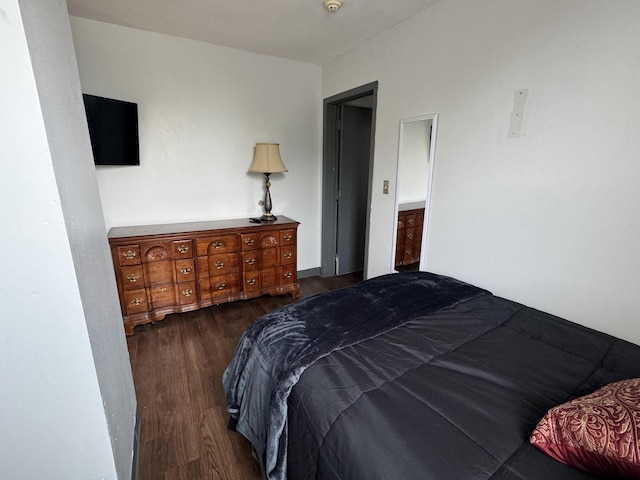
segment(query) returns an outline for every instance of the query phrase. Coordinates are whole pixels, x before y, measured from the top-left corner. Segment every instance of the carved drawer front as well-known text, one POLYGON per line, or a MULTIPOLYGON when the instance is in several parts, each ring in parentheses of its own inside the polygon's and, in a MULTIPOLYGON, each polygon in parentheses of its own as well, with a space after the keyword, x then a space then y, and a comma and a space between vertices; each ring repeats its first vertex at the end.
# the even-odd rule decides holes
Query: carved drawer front
POLYGON ((197 302, 197 296, 196 285, 195 280, 191 282, 181 283, 178 286, 178 296, 180 305, 185 305, 197 302))
POLYGON ((405 240, 405 245, 412 245, 414 242, 415 229, 413 228, 406 228, 404 236, 405 240))
POLYGON ((141 258, 143 263, 157 262, 170 260, 173 258, 172 251, 172 243, 169 241, 164 241, 162 242, 145 242, 140 244, 141 258))
POLYGON ((280 245, 283 246, 294 245, 295 243, 295 230, 291 229, 286 229, 288 230, 282 230, 279 232, 280 240, 280 245))
POLYGON ((261 289, 260 275, 260 271, 252 271, 244 273, 243 278, 243 288, 245 292, 251 292, 256 291, 261 289))
POLYGON ((271 248, 278 247, 279 243, 279 233, 276 231, 269 231, 260 233, 258 242, 260 248, 271 248))
POLYGON ((175 261, 176 278, 178 282, 195 281, 195 272, 194 263, 193 259, 186 259, 184 260, 179 260, 175 261))
POLYGON ((197 239, 196 244, 197 254, 198 256, 211 255, 215 255, 223 253, 236 252, 238 249, 237 235, 224 235, 226 236, 210 237, 197 239))
POLYGON ((140 250, 139 245, 130 245, 128 246, 121 246, 117 247, 118 257, 119 261, 119 265, 123 266, 141 264, 140 250))
POLYGON ((278 267, 271 267, 260 270, 260 278, 261 288, 265 288, 274 287, 279 285, 278 278, 278 267))
POLYGON ((175 305, 176 304, 175 285, 171 284, 167 284, 161 285, 154 286, 150 288, 151 303, 154 309, 175 305))
POLYGON ((238 253, 229 253, 231 254, 215 255, 208 256, 208 274, 210 277, 239 272, 238 257, 238 253))
POLYGON ((123 289, 126 290, 132 290, 139 289, 144 287, 144 279, 143 270, 141 264, 136 266, 122 267, 121 270, 123 289))
POLYGON ((410 263, 413 260, 414 256, 413 244, 409 244, 405 246, 404 252, 404 256, 403 260, 410 263))
POLYGON ((280 283, 284 285, 288 284, 292 284, 296 282, 296 270, 295 266, 283 266, 279 268, 279 273, 280 283))
POLYGON ((280 247, 280 265, 296 265, 296 250, 295 246, 288 246, 286 247, 280 247))
POLYGON ((189 258, 193 257, 193 243, 192 239, 186 239, 184 240, 173 241, 173 258, 176 259, 185 258, 189 258))
POLYGON ((258 234, 254 233, 250 234, 241 234, 241 240, 242 250, 244 251, 253 250, 257 249, 259 245, 258 240, 258 234))
POLYGON ((175 279, 174 262, 170 261, 164 261, 162 262, 153 262, 144 264, 144 273, 147 286, 151 286, 161 284, 173 283, 175 279))
POLYGON ((242 267, 243 271, 254 271, 260 268, 260 251, 248 251, 242 253, 242 267))
POLYGON ((238 274, 233 274, 229 275, 212 277, 209 279, 210 283, 210 288, 211 296, 214 298, 218 296, 226 296, 233 293, 240 291, 239 284, 238 274))
POLYGON ((414 227, 416 223, 415 218, 415 214, 406 214, 406 221, 405 226, 406 228, 410 228, 414 227))
POLYGON ((146 312, 149 308, 147 301, 147 295, 145 289, 139 289, 124 292, 124 299, 126 314, 129 315, 146 312))
POLYGON ((279 248, 265 248, 260 251, 260 267, 263 268, 275 266, 279 265, 280 261, 279 256, 279 248))

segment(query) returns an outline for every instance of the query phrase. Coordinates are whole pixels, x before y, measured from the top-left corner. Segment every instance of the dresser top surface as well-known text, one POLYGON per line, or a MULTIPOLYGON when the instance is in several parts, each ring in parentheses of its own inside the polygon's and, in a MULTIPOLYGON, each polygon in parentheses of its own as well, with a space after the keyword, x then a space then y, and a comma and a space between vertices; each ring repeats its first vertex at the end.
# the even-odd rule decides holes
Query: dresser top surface
POLYGON ((134 237, 149 236, 182 234, 212 230, 235 229, 269 229, 275 227, 280 228, 286 226, 295 227, 300 223, 285 216, 278 216, 277 221, 266 223, 256 223, 252 222, 247 218, 223 220, 190 222, 136 226, 114 227, 109 230, 108 236, 110 239, 134 237))

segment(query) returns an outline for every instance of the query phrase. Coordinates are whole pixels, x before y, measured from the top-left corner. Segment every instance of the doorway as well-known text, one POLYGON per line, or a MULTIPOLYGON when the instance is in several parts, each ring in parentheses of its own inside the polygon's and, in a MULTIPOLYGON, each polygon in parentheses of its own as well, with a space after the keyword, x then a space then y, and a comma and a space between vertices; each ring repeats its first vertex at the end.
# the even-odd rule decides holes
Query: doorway
POLYGON ((321 275, 326 277, 364 271, 364 278, 367 278, 366 271, 369 230, 369 215, 371 203, 371 192, 377 95, 377 81, 331 97, 324 100, 323 198, 321 275))

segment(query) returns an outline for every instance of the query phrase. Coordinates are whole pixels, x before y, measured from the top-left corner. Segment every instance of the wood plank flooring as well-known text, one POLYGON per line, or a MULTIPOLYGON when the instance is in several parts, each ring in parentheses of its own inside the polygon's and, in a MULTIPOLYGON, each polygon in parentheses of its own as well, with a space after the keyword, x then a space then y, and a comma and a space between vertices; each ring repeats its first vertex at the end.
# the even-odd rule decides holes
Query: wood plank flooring
MULTIPOLYGON (((141 437, 139 455, 139 480, 200 480, 217 479, 240 480, 261 480, 259 465, 253 458, 249 442, 240 435, 227 429, 228 416, 222 383, 222 374, 229 362, 242 333, 255 319, 276 308, 291 302, 290 295, 274 297, 266 296, 255 299, 230 303, 181 314, 168 315, 164 321, 136 328, 134 335, 127 338, 129 352, 141 421, 141 437)), ((351 274, 338 277, 311 277, 299 280, 301 298, 350 285, 362 280, 362 274, 351 274)))

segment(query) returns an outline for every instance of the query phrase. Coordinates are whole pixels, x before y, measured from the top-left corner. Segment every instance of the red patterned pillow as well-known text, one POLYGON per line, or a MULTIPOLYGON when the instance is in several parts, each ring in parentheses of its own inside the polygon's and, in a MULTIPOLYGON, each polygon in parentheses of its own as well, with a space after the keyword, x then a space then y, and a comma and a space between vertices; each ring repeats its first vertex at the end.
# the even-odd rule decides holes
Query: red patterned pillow
POLYGON ((578 398, 549 410, 538 424, 532 434, 530 440, 533 445, 557 460, 573 467, 598 474, 640 478, 640 378, 611 383, 591 394, 578 398))

